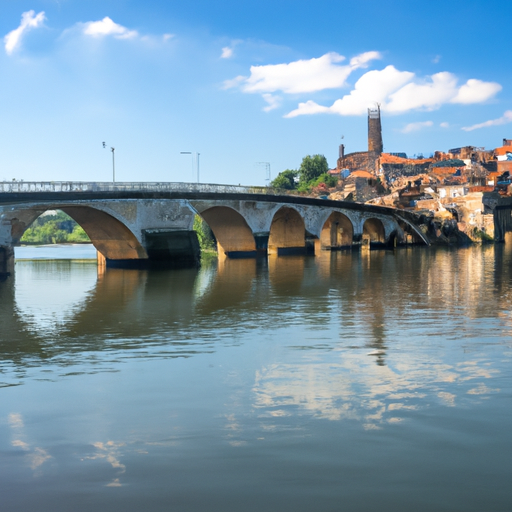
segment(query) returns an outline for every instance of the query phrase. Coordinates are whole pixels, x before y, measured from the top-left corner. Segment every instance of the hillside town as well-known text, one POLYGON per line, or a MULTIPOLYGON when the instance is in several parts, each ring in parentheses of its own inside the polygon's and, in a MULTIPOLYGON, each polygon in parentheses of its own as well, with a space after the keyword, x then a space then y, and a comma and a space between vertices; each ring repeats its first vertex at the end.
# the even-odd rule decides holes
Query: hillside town
POLYGON ((437 151, 427 158, 422 155, 410 159, 406 153, 384 153, 383 148, 380 107, 368 109, 368 151, 345 153, 345 145, 340 145, 336 169, 329 170, 329 174, 337 179, 337 185, 328 189, 320 187, 315 191, 317 195, 336 200, 346 200, 411 210, 431 218, 445 234, 477 241, 493 240, 494 236, 494 224, 493 213, 483 202, 484 194, 495 193, 501 196, 512 195, 512 139, 503 139, 501 146, 491 150, 470 146, 450 149, 445 152, 437 151))

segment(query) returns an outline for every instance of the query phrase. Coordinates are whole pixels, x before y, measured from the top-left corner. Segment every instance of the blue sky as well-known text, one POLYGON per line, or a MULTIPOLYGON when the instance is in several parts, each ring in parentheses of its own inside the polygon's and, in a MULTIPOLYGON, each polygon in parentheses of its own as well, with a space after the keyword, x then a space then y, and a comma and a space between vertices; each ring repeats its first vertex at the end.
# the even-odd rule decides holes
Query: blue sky
POLYGON ((508 28, 512 20, 510 5, 503 1, 387 1, 239 1, 31 0, 0 0, 0 92, 0 179, 34 181, 108 181, 112 179, 111 145, 116 148, 116 181, 196 181, 194 158, 180 152, 200 152, 200 182, 265 185, 267 161, 273 177, 286 168, 298 168, 304 155, 322 153, 334 168, 341 141, 349 152, 367 149, 366 108, 376 102, 381 103, 384 151, 426 154, 465 145, 496 148, 504 138, 512 138, 512 75, 509 62, 512 46, 508 28))

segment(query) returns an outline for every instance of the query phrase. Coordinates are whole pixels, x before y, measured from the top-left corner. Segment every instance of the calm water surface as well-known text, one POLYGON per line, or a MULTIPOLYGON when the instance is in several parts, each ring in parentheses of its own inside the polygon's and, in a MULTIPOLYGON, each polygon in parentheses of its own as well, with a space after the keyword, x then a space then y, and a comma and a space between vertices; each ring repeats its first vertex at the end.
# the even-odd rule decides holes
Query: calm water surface
MULTIPOLYGON (((0 284, 0 511, 295 511, 511 511, 512 502, 512 244, 454 250, 421 248, 366 253, 327 253, 314 257, 271 258, 267 261, 237 260, 209 264, 198 270, 152 272, 112 270, 99 274, 89 248, 44 249, 54 260, 18 260, 14 278, 0 284)), ((41 248, 19 249, 18 258, 41 256, 41 248)))

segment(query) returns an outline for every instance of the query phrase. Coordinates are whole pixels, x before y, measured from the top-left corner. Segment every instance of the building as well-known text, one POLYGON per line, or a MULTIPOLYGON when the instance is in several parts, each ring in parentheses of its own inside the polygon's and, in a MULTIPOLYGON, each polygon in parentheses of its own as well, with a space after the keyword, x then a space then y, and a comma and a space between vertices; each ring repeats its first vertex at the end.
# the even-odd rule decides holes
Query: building
POLYGON ((380 109, 380 105, 377 104, 375 107, 368 109, 368 150, 359 152, 350 153, 345 155, 345 147, 342 143, 339 148, 339 157, 337 163, 337 169, 348 169, 352 171, 362 170, 374 173, 376 169, 376 164, 378 159, 382 153, 383 149, 382 131, 380 109))

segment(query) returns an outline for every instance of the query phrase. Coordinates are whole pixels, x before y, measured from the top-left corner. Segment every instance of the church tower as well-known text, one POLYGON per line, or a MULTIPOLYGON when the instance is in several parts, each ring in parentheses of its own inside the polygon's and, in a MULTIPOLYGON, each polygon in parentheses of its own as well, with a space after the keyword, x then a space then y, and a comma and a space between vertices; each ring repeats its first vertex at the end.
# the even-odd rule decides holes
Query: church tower
POLYGON ((382 130, 381 126, 380 109, 380 105, 376 103, 376 106, 368 109, 368 150, 369 154, 375 157, 379 157, 383 151, 382 130))

